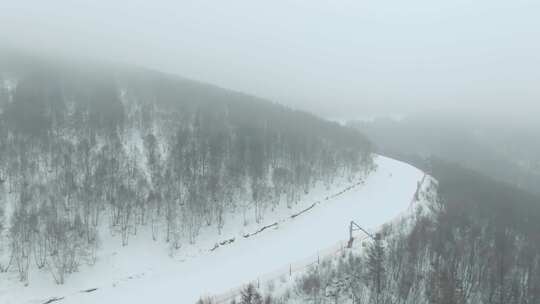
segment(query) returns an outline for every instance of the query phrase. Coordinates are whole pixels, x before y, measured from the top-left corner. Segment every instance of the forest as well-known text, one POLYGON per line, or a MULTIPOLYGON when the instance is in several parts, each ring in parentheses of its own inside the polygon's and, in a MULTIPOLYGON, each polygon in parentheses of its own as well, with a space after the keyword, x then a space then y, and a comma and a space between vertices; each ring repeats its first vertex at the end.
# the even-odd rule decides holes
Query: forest
POLYGON ((0 67, 1 84, 0 89, 0 271, 17 271, 22 282, 28 285, 30 268, 45 269, 59 285, 82 264, 95 263, 101 233, 111 232, 121 236, 122 245, 128 246, 130 237, 140 229, 151 229, 153 240, 168 243, 173 250, 180 250, 183 243, 195 243, 202 227, 213 227, 218 235, 230 214, 242 214, 244 222, 262 222, 266 213, 280 207, 291 207, 315 186, 330 186, 335 178, 352 178, 373 169, 370 142, 359 132, 268 101, 173 76, 142 69, 119 66, 104 68, 98 65, 60 64, 56 62, 37 62, 19 58, 4 62, 0 67))

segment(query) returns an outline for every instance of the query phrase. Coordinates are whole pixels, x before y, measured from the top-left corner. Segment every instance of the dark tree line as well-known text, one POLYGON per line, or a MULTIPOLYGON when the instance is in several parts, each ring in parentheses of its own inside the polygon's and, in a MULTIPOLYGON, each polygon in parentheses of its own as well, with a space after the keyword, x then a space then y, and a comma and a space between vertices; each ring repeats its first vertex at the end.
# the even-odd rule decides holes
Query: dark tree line
POLYGON ((9 205, 9 223, 4 222, 0 213, 1 248, 9 252, 8 258, 0 261, 3 270, 15 269, 19 272, 21 281, 28 281, 29 268, 45 268, 59 284, 82 263, 94 263, 99 241, 99 230, 104 225, 121 236, 122 245, 128 245, 130 236, 143 226, 150 227, 154 240, 165 240, 175 251, 185 243, 194 243, 203 227, 214 227, 220 234, 230 214, 241 214, 245 223, 262 222, 266 213, 280 206, 291 207, 316 185, 328 186, 338 177, 351 178, 368 172, 372 167, 370 144, 360 133, 287 108, 245 95, 153 72, 127 69, 77 68, 43 64, 36 68, 24 67, 13 73, 5 72, 17 86, 10 89, 3 87, 0 117, 0 172, 2 196, 0 211, 9 205))

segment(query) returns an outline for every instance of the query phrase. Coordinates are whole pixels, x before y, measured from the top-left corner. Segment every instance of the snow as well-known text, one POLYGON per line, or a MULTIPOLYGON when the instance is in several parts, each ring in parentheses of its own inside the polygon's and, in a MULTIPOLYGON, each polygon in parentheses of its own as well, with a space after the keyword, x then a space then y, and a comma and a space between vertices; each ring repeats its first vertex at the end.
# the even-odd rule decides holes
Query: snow
POLYGON ((105 237, 98 255, 98 262, 93 266, 82 266, 80 271, 68 277, 65 285, 54 285, 48 274, 41 272, 33 273, 30 278, 31 285, 25 287, 14 281, 15 274, 0 274, 0 303, 7 304, 32 303, 43 303, 53 297, 64 298, 59 303, 98 303, 102 304, 125 303, 195 303, 201 296, 223 293, 270 273, 307 258, 348 238, 348 224, 352 220, 366 228, 374 229, 402 215, 410 206, 419 182, 423 179, 424 173, 405 163, 380 156, 376 158, 377 171, 368 176, 364 183, 336 197, 325 200, 327 196, 341 191, 349 185, 339 184, 327 191, 322 187, 311 193, 295 210, 277 210, 272 217, 267 217, 261 225, 250 224, 247 228, 236 222, 225 226, 223 234, 217 238, 215 232, 205 231, 196 246, 187 246, 180 249, 180 253, 171 258, 169 249, 152 242, 148 231, 140 231, 137 237, 131 239, 128 247, 119 247, 118 236, 105 237), (249 238, 241 237, 247 232, 271 223, 279 218, 278 225, 249 238), (313 209, 293 219, 289 216, 316 201, 321 201, 313 209), (235 242, 210 251, 210 245, 235 236, 235 242), (80 292, 92 288, 99 288, 91 293, 80 292))
POLYGON ((373 123, 379 120, 391 120, 397 122, 401 122, 408 116, 404 114, 394 113, 395 114, 373 115, 360 116, 350 117, 334 117, 326 118, 330 121, 335 122, 342 126, 347 126, 351 122, 373 123))

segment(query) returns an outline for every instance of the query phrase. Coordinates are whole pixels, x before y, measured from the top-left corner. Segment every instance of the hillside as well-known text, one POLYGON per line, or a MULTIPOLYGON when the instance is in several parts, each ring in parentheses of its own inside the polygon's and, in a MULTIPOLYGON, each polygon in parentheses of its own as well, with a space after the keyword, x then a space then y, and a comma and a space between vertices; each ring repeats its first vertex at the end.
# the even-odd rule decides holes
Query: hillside
POLYGON ((500 181, 514 185, 526 191, 540 195, 538 185, 540 181, 540 125, 536 122, 510 118, 491 121, 476 117, 463 114, 444 113, 435 115, 425 114, 410 115, 402 119, 385 119, 381 118, 370 121, 352 121, 347 124, 361 131, 371 140, 379 153, 399 159, 411 156, 419 156, 424 158, 435 157, 459 164, 500 181), (460 125, 454 122, 460 120, 460 125))
MULTIPOLYGON (((258 281, 261 287, 281 283, 283 278, 288 282, 294 282, 296 275, 319 258, 324 259, 347 245, 349 223, 352 219, 371 231, 402 214, 408 214, 418 186, 425 176, 422 172, 406 164, 378 156, 375 161, 378 170, 368 176, 350 181, 340 178, 328 191, 324 186, 315 189, 293 209, 285 209, 268 216, 264 223, 245 226, 241 225, 241 215, 229 218, 229 224, 225 226, 223 235, 219 236, 210 230, 203 231, 201 239, 196 245, 182 249, 187 254, 180 254, 171 259, 166 250, 152 243, 148 235, 151 231, 142 232, 130 242, 130 246, 124 247, 119 246, 120 235, 107 238, 98 254, 98 260, 94 267, 84 267, 79 273, 74 273, 64 285, 55 285, 46 274, 34 274, 35 283, 26 288, 12 281, 0 289, 0 300, 4 303, 41 303, 52 298, 63 298, 60 303, 146 303, 154 301, 166 303, 193 303, 203 296, 221 294, 252 281, 258 281), (232 243, 213 248, 216 241, 234 239, 232 243), (245 236, 275 222, 279 223, 252 236, 245 236), (80 291, 96 289, 91 292, 80 291)), ((365 236, 360 232, 357 236, 357 247, 365 236)), ((426 190, 430 184, 426 181, 426 190)))
POLYGON ((149 232, 146 239, 167 245, 170 257, 185 253, 185 248, 197 244, 207 230, 221 236, 230 218, 240 215, 239 226, 260 225, 275 211, 292 209, 316 188, 330 189, 337 180, 354 181, 374 170, 370 144, 360 132, 258 98, 181 78, 139 68, 88 62, 43 59, 3 52, 0 57, 0 271, 11 277, 14 273, 21 285, 33 286, 32 279, 35 273, 46 273, 52 283, 65 284, 71 275, 88 266, 96 264, 107 235, 119 235, 118 244, 126 247, 143 231, 149 232))

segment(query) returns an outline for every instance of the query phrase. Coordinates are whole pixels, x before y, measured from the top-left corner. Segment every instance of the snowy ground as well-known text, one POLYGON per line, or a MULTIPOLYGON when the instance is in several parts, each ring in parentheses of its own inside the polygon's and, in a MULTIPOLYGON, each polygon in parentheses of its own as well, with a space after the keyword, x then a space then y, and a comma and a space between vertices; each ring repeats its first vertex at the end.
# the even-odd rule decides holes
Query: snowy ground
POLYGON ((348 224, 352 219, 366 228, 375 228, 395 218, 408 208, 416 190, 418 181, 422 180, 423 173, 412 166, 384 157, 377 157, 378 170, 368 177, 365 183, 329 200, 324 199, 350 186, 345 184, 336 185, 329 192, 322 189, 315 191, 299 206, 293 210, 281 211, 266 219, 262 226, 282 217, 278 225, 250 238, 242 238, 243 233, 255 231, 257 227, 253 224, 243 227, 230 225, 218 239, 214 233, 207 232, 209 236, 200 240, 196 246, 185 248, 183 254, 170 258, 167 248, 152 243, 151 237, 143 231, 124 248, 119 247, 118 237, 104 238, 97 264, 92 267, 83 267, 80 271, 68 277, 65 286, 54 285, 47 273, 37 273, 30 277, 31 286, 25 287, 15 281, 13 275, 0 274, 0 304, 43 303, 54 297, 63 298, 59 303, 96 303, 105 304, 132 303, 195 303, 202 295, 222 293, 295 262, 299 261, 348 238, 348 224), (289 215, 303 207, 309 206, 316 201, 322 202, 308 212, 291 220, 289 215), (234 242, 210 252, 211 244, 235 236, 234 242), (98 289, 88 293, 80 291, 94 288, 98 289))

